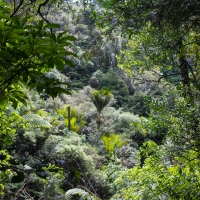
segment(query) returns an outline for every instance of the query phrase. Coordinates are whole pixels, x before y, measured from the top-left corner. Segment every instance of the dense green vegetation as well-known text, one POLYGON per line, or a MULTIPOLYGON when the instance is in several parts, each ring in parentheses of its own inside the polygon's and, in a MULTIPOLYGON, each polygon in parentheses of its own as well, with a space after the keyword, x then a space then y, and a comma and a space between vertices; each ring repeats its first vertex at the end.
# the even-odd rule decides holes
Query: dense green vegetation
POLYGON ((200 84, 199 80, 200 56, 199 13, 200 3, 196 0, 161 0, 157 1, 137 0, 124 1, 110 0, 101 0, 89 2, 83 1, 56 1, 0 0, 0 138, 0 196, 2 200, 16 199, 60 200, 75 199, 90 200, 137 200, 148 199, 173 200, 183 200, 200 199, 200 84))

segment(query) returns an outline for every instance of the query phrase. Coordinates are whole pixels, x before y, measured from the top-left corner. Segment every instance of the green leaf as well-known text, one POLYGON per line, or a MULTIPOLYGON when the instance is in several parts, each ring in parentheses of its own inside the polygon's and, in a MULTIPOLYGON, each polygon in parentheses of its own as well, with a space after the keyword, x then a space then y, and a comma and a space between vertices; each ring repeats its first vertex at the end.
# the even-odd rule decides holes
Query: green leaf
POLYGON ((69 90, 64 89, 60 87, 54 87, 50 88, 46 88, 45 91, 47 94, 53 96, 51 97, 55 97, 59 94, 60 94, 64 93, 69 95, 70 94, 71 94, 69 90))
POLYGON ((27 20, 31 18, 31 16, 26 16, 22 19, 21 24, 21 26, 24 27, 24 26, 27 21, 27 20))
POLYGON ((11 19, 14 24, 19 28, 22 27, 20 25, 20 21, 18 16, 13 16, 11 19))
POLYGON ((67 31, 62 31, 64 32, 60 32, 57 37, 57 41, 60 41, 63 37, 64 34, 65 36, 66 32, 67 31))
POLYGON ((57 39, 55 34, 53 32, 50 36, 53 41, 56 42, 57 42, 57 39))
POLYGON ((30 45, 28 44, 24 44, 26 45, 21 45, 19 48, 20 51, 23 51, 27 53, 28 54, 29 53, 31 49, 30 50, 30 45))
POLYGON ((0 6, 2 7, 6 5, 4 1, 2 0, 0 0, 0 6))
POLYGON ((64 64, 62 60, 60 59, 62 58, 56 57, 53 59, 55 65, 60 69, 63 69, 64 68, 64 64))
POLYGON ((23 80, 24 82, 28 82, 28 72, 27 72, 23 74, 23 80))
POLYGON ((44 21, 45 20, 41 20, 37 23, 39 24, 36 26, 38 29, 38 30, 42 30, 43 29, 44 21))
POLYGON ((0 29, 4 29, 5 27, 4 23, 0 21, 0 29))
POLYGON ((74 65, 72 60, 70 60, 63 58, 64 61, 66 65, 73 67, 74 65))
POLYGON ((48 60, 48 67, 50 68, 54 68, 54 62, 53 58, 52 58, 48 60))
POLYGON ((0 109, 3 110, 5 109, 8 103, 8 98, 5 96, 1 96, 0 99, 1 104, 0 105, 0 109))
POLYGON ((64 89, 60 87, 53 87, 52 89, 56 91, 58 93, 56 94, 60 94, 64 93, 69 95, 70 94, 71 94, 69 90, 64 89))
POLYGON ((13 93, 10 100, 13 102, 16 101, 12 98, 14 98, 19 101, 25 104, 26 104, 27 96, 23 93, 18 91, 18 92, 13 93))
POLYGON ((45 24, 44 29, 49 28, 60 28, 60 26, 61 25, 57 24, 50 23, 46 25, 45 24))
POLYGON ((67 40, 74 41, 78 40, 73 36, 66 36, 65 39, 67 40))
POLYGON ((3 19, 8 19, 9 21, 10 17, 2 13, 0 13, 0 18, 3 19))
POLYGON ((10 100, 12 103, 13 108, 16 109, 18 104, 18 103, 19 102, 14 99, 10 99, 10 100))

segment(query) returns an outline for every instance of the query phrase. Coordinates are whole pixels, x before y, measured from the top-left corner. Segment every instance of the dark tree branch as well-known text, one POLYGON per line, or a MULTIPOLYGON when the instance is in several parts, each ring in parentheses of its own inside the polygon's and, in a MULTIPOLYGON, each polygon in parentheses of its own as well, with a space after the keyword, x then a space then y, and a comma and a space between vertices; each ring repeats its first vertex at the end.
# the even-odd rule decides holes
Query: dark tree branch
POLYGON ((6 86, 4 88, 1 89, 1 91, 0 91, 0 95, 2 92, 5 91, 9 86, 11 84, 12 81, 18 75, 18 72, 13 75, 3 83, 1 84, 1 86, 5 85, 6 84, 6 86), (6 83, 7 83, 7 84, 6 83))
MULTIPOLYGON (((24 1, 25 0, 21 0, 16 9, 15 10, 16 4, 15 0, 14 3, 14 12, 10 15, 10 19, 11 18, 18 12, 24 1)), ((9 20, 9 19, 5 21, 4 24, 6 24, 9 20)))
POLYGON ((39 5, 37 15, 38 13, 41 17, 42 18, 48 23, 50 22, 43 16, 41 12, 41 8, 45 6, 49 1, 50 0, 45 0, 44 2, 39 5))
MULTIPOLYGON (((22 5, 24 1, 25 0, 21 0, 17 7, 11 15, 10 17, 12 18, 18 11, 22 5)), ((14 0, 14 2, 15 2, 15 1, 14 0)))
MULTIPOLYGON (((164 74, 161 76, 160 77, 158 80, 158 84, 161 80, 161 79, 166 78, 171 76, 180 75, 180 72, 175 72, 177 73, 165 74, 164 74)), ((179 79, 178 81, 180 81, 179 79)))
MULTIPOLYGON (((43 20, 44 19, 47 23, 51 23, 42 15, 41 11, 41 8, 45 6, 49 1, 50 0, 45 0, 44 2, 39 5, 37 14, 39 14, 43 20)), ((51 34, 52 32, 52 28, 50 28, 51 34)))
POLYGON ((185 35, 186 36, 189 32, 193 26, 193 24, 189 27, 188 28, 183 35, 182 34, 180 38, 179 38, 174 46, 174 50, 177 46, 178 47, 182 46, 181 47, 183 46, 182 42, 185 35))
MULTIPOLYGON (((2 83, 1 82, 0 86, 4 87, 2 86, 6 84, 6 86, 2 89, 1 89, 0 93, 1 93, 7 89, 12 82, 12 80, 17 76, 21 74, 19 73, 23 70, 21 69, 22 68, 18 69, 16 73, 15 73, 2 83)), ((17 65, 19 66, 23 63, 24 59, 17 65)))

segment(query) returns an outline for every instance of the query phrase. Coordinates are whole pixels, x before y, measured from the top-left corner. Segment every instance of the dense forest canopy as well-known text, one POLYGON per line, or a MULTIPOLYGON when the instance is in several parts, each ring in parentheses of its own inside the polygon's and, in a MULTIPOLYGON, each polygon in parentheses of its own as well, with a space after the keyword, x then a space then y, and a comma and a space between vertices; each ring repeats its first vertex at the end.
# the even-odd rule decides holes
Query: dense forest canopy
POLYGON ((66 200, 70 199, 101 200, 140 199, 181 200, 200 199, 199 187, 200 183, 200 81, 200 34, 200 3, 196 0, 151 0, 132 0, 128 1, 120 0, 76 1, 38 0, 10 0, 0 1, 0 165, 0 196, 2 200, 22 199, 66 200))
POLYGON ((192 82, 199 87, 198 82, 198 75, 194 72, 198 71, 198 50, 199 36, 198 38, 199 30, 199 9, 200 5, 198 1, 143 1, 99 1, 109 10, 106 14, 111 20, 108 28, 122 27, 122 31, 128 34, 132 39, 129 44, 131 57, 129 58, 129 53, 125 54, 125 58, 128 57, 128 61, 126 60, 125 62, 138 66, 136 60, 146 57, 141 65, 146 66, 149 70, 151 66, 155 71, 155 64, 162 73, 161 79, 179 74, 184 85, 192 82), (172 73, 169 72, 172 67, 175 69, 172 73), (190 72, 191 77, 188 76, 190 72))

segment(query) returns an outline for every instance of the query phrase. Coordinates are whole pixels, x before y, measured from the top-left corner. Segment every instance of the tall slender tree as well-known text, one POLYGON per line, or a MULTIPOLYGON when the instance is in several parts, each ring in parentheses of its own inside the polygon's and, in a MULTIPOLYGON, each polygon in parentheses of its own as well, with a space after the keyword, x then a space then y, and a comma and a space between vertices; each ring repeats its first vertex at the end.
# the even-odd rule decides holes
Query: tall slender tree
POLYGON ((91 95, 91 99, 95 106, 97 110, 98 117, 97 118, 97 122, 96 120, 98 128, 99 129, 102 122, 101 115, 102 110, 107 106, 110 101, 112 97, 111 93, 109 91, 105 90, 97 91, 99 90, 94 90, 91 95))

